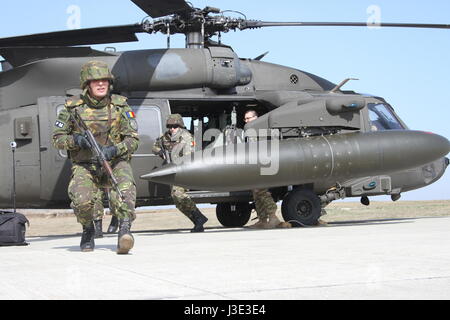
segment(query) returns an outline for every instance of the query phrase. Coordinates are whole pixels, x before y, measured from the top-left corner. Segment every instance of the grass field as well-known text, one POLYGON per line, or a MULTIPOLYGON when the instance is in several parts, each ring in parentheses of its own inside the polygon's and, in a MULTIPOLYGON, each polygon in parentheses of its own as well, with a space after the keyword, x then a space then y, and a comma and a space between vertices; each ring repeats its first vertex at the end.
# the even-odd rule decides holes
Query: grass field
POLYGON ((367 207, 356 202, 335 202, 326 208, 327 214, 323 220, 330 221, 363 220, 374 219, 407 218, 439 216, 450 216, 450 200, 444 200, 442 201, 408 201, 386 202, 373 202, 367 207))
MULTIPOLYGON (((336 222, 374 220, 408 218, 450 216, 450 200, 444 200, 442 201, 408 201, 386 202, 371 202, 370 206, 364 206, 357 202, 335 202, 326 207, 327 214, 321 218, 330 224, 336 222)), ((67 235, 75 235, 81 233, 81 226, 77 223, 76 219, 70 210, 18 210, 27 216, 30 221, 30 226, 27 230, 27 236, 44 236, 67 235)), ((191 222, 183 215, 175 209, 149 210, 138 209, 137 212, 137 218, 133 225, 132 229, 134 232, 145 231, 164 231, 193 228, 191 222)), ((210 219, 206 224, 206 228, 218 228, 222 227, 216 218, 215 213, 215 208, 201 208, 202 212, 210 219)), ((110 215, 105 215, 103 229, 105 231, 110 221, 110 215)), ((251 219, 256 217, 254 210, 251 219)), ((248 225, 252 224, 256 221, 249 221, 248 225)), ((281 217, 280 209, 277 214, 281 217)))

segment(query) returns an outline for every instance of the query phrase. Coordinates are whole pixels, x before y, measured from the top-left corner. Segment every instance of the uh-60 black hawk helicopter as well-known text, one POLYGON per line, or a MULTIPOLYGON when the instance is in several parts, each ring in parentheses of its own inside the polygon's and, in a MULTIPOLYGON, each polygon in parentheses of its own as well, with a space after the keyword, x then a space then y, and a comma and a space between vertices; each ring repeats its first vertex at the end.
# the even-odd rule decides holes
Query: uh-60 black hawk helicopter
MULTIPOLYGON (((55 120, 67 97, 79 94, 79 74, 82 65, 91 60, 103 60, 109 65, 116 79, 114 91, 127 97, 137 116, 141 143, 132 161, 138 192, 137 206, 172 204, 168 184, 182 185, 191 189, 191 195, 197 203, 216 203, 218 220, 225 226, 243 226, 249 221, 251 209, 251 189, 269 187, 275 200, 282 200, 282 212, 284 219, 307 225, 316 223, 324 207, 334 200, 357 196, 367 205, 369 196, 390 195, 394 201, 404 192, 427 186, 442 177, 449 161, 445 156, 450 150, 450 141, 439 135, 410 130, 383 98, 341 90, 346 81, 337 85, 315 75, 289 67, 263 62, 263 55, 253 59, 240 59, 230 46, 211 40, 212 36, 231 31, 277 26, 367 26, 367 23, 342 23, 266 22, 225 16, 220 9, 209 7, 198 10, 183 0, 131 0, 152 18, 139 24, 53 32, 0 39, 0 53, 5 59, 0 77, 0 134, 1 138, 0 169, 0 206, 7 207, 11 204, 12 182, 12 155, 8 151, 11 140, 18 144, 15 150, 17 207, 68 207, 67 185, 70 177, 70 163, 66 154, 51 147, 51 138, 55 120), (191 158, 177 164, 166 164, 151 152, 152 145, 165 129, 166 117, 171 113, 179 113, 191 121, 190 129, 196 138, 196 151, 191 158), (137 41, 136 33, 182 34, 186 35, 186 48, 151 49, 121 52, 101 52, 82 45, 89 45, 137 41), (245 126, 246 132, 269 132, 269 137, 246 143, 236 128, 243 128, 244 113, 250 109, 256 110, 261 117, 245 126), (260 161, 259 156, 265 149, 267 161, 260 161), (208 132, 213 132, 214 139, 204 139, 208 132)), ((450 25, 401 24, 381 23, 380 27, 439 28, 449 29, 450 25)))

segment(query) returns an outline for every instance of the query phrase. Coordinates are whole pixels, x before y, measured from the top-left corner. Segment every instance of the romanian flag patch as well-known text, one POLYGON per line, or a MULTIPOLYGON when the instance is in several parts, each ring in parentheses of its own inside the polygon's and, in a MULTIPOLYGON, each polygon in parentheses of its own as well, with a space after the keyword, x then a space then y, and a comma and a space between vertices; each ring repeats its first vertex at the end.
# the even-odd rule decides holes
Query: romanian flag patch
POLYGON ((133 111, 130 111, 126 112, 126 114, 127 118, 132 119, 136 118, 135 113, 133 111))

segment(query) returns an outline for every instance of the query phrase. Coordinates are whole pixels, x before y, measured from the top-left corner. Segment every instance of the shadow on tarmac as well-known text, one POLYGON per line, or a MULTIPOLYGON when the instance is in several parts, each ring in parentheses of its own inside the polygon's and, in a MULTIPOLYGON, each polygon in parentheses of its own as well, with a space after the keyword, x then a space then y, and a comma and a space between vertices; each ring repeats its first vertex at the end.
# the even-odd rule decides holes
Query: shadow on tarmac
MULTIPOLYGON (((104 251, 111 251, 116 252, 117 248, 117 244, 111 244, 107 245, 99 244, 96 242, 94 251, 99 251, 103 250, 104 251)), ((72 246, 66 246, 54 247, 51 249, 64 249, 70 252, 80 252, 80 246, 78 245, 74 245, 72 246)))
MULTIPOLYGON (((209 233, 238 232, 263 232, 269 230, 291 230, 305 228, 321 228, 338 227, 347 226, 370 225, 395 224, 402 223, 411 223, 418 218, 394 218, 392 219, 385 219, 363 220, 333 222, 331 222, 326 225, 318 226, 302 226, 298 225, 291 228, 259 229, 251 229, 247 226, 243 227, 234 227, 228 228, 220 226, 221 227, 208 227, 204 229, 209 233)), ((148 236, 159 235, 152 233, 169 234, 189 233, 190 229, 167 229, 163 230, 159 229, 160 230, 133 230, 133 233, 139 234, 143 234, 144 236, 148 236)))

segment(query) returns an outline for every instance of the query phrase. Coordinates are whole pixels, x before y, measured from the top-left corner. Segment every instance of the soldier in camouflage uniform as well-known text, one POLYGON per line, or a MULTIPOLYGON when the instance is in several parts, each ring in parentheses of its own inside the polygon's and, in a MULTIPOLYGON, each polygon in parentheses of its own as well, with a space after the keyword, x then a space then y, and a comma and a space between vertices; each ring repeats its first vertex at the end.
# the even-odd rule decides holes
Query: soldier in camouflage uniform
POLYGON ((76 110, 93 134, 97 142, 101 147, 106 158, 110 163, 118 183, 118 187, 124 197, 123 201, 115 191, 111 188, 111 201, 119 220, 119 231, 117 253, 122 254, 128 253, 134 244, 134 239, 130 232, 131 224, 135 217, 136 188, 130 163, 131 156, 138 147, 139 141, 135 116, 128 104, 125 97, 111 94, 112 85, 114 78, 106 64, 98 61, 92 61, 83 66, 81 73, 81 87, 83 91, 81 95, 67 99, 65 107, 58 115, 53 134, 53 146, 58 149, 67 150, 72 163, 72 176, 68 189, 71 204, 78 221, 84 227, 80 245, 81 251, 92 251, 95 245, 94 240, 95 227, 93 221, 99 213, 99 203, 101 203, 102 189, 106 187, 111 187, 108 177, 91 151, 89 142, 74 122, 71 115, 76 110))
MULTIPOLYGON (((290 225, 281 222, 276 215, 277 207, 270 192, 266 189, 256 189, 252 191, 253 197, 255 204, 255 208, 258 218, 258 222, 248 228, 257 229, 266 229, 280 227, 289 227, 290 225)), ((247 123, 256 120, 258 116, 257 112, 253 110, 250 110, 245 113, 244 120, 247 123)))
MULTIPOLYGON (((160 156, 168 162, 172 162, 176 163, 183 156, 191 154, 194 150, 194 141, 190 132, 185 129, 183 120, 181 114, 174 114, 169 116, 166 123, 168 131, 156 141, 152 149, 153 153, 160 156)), ((199 210, 193 200, 190 198, 185 189, 179 186, 171 186, 171 195, 175 205, 180 211, 194 223, 194 227, 190 232, 204 232, 204 227, 203 226, 208 220, 199 210)))

